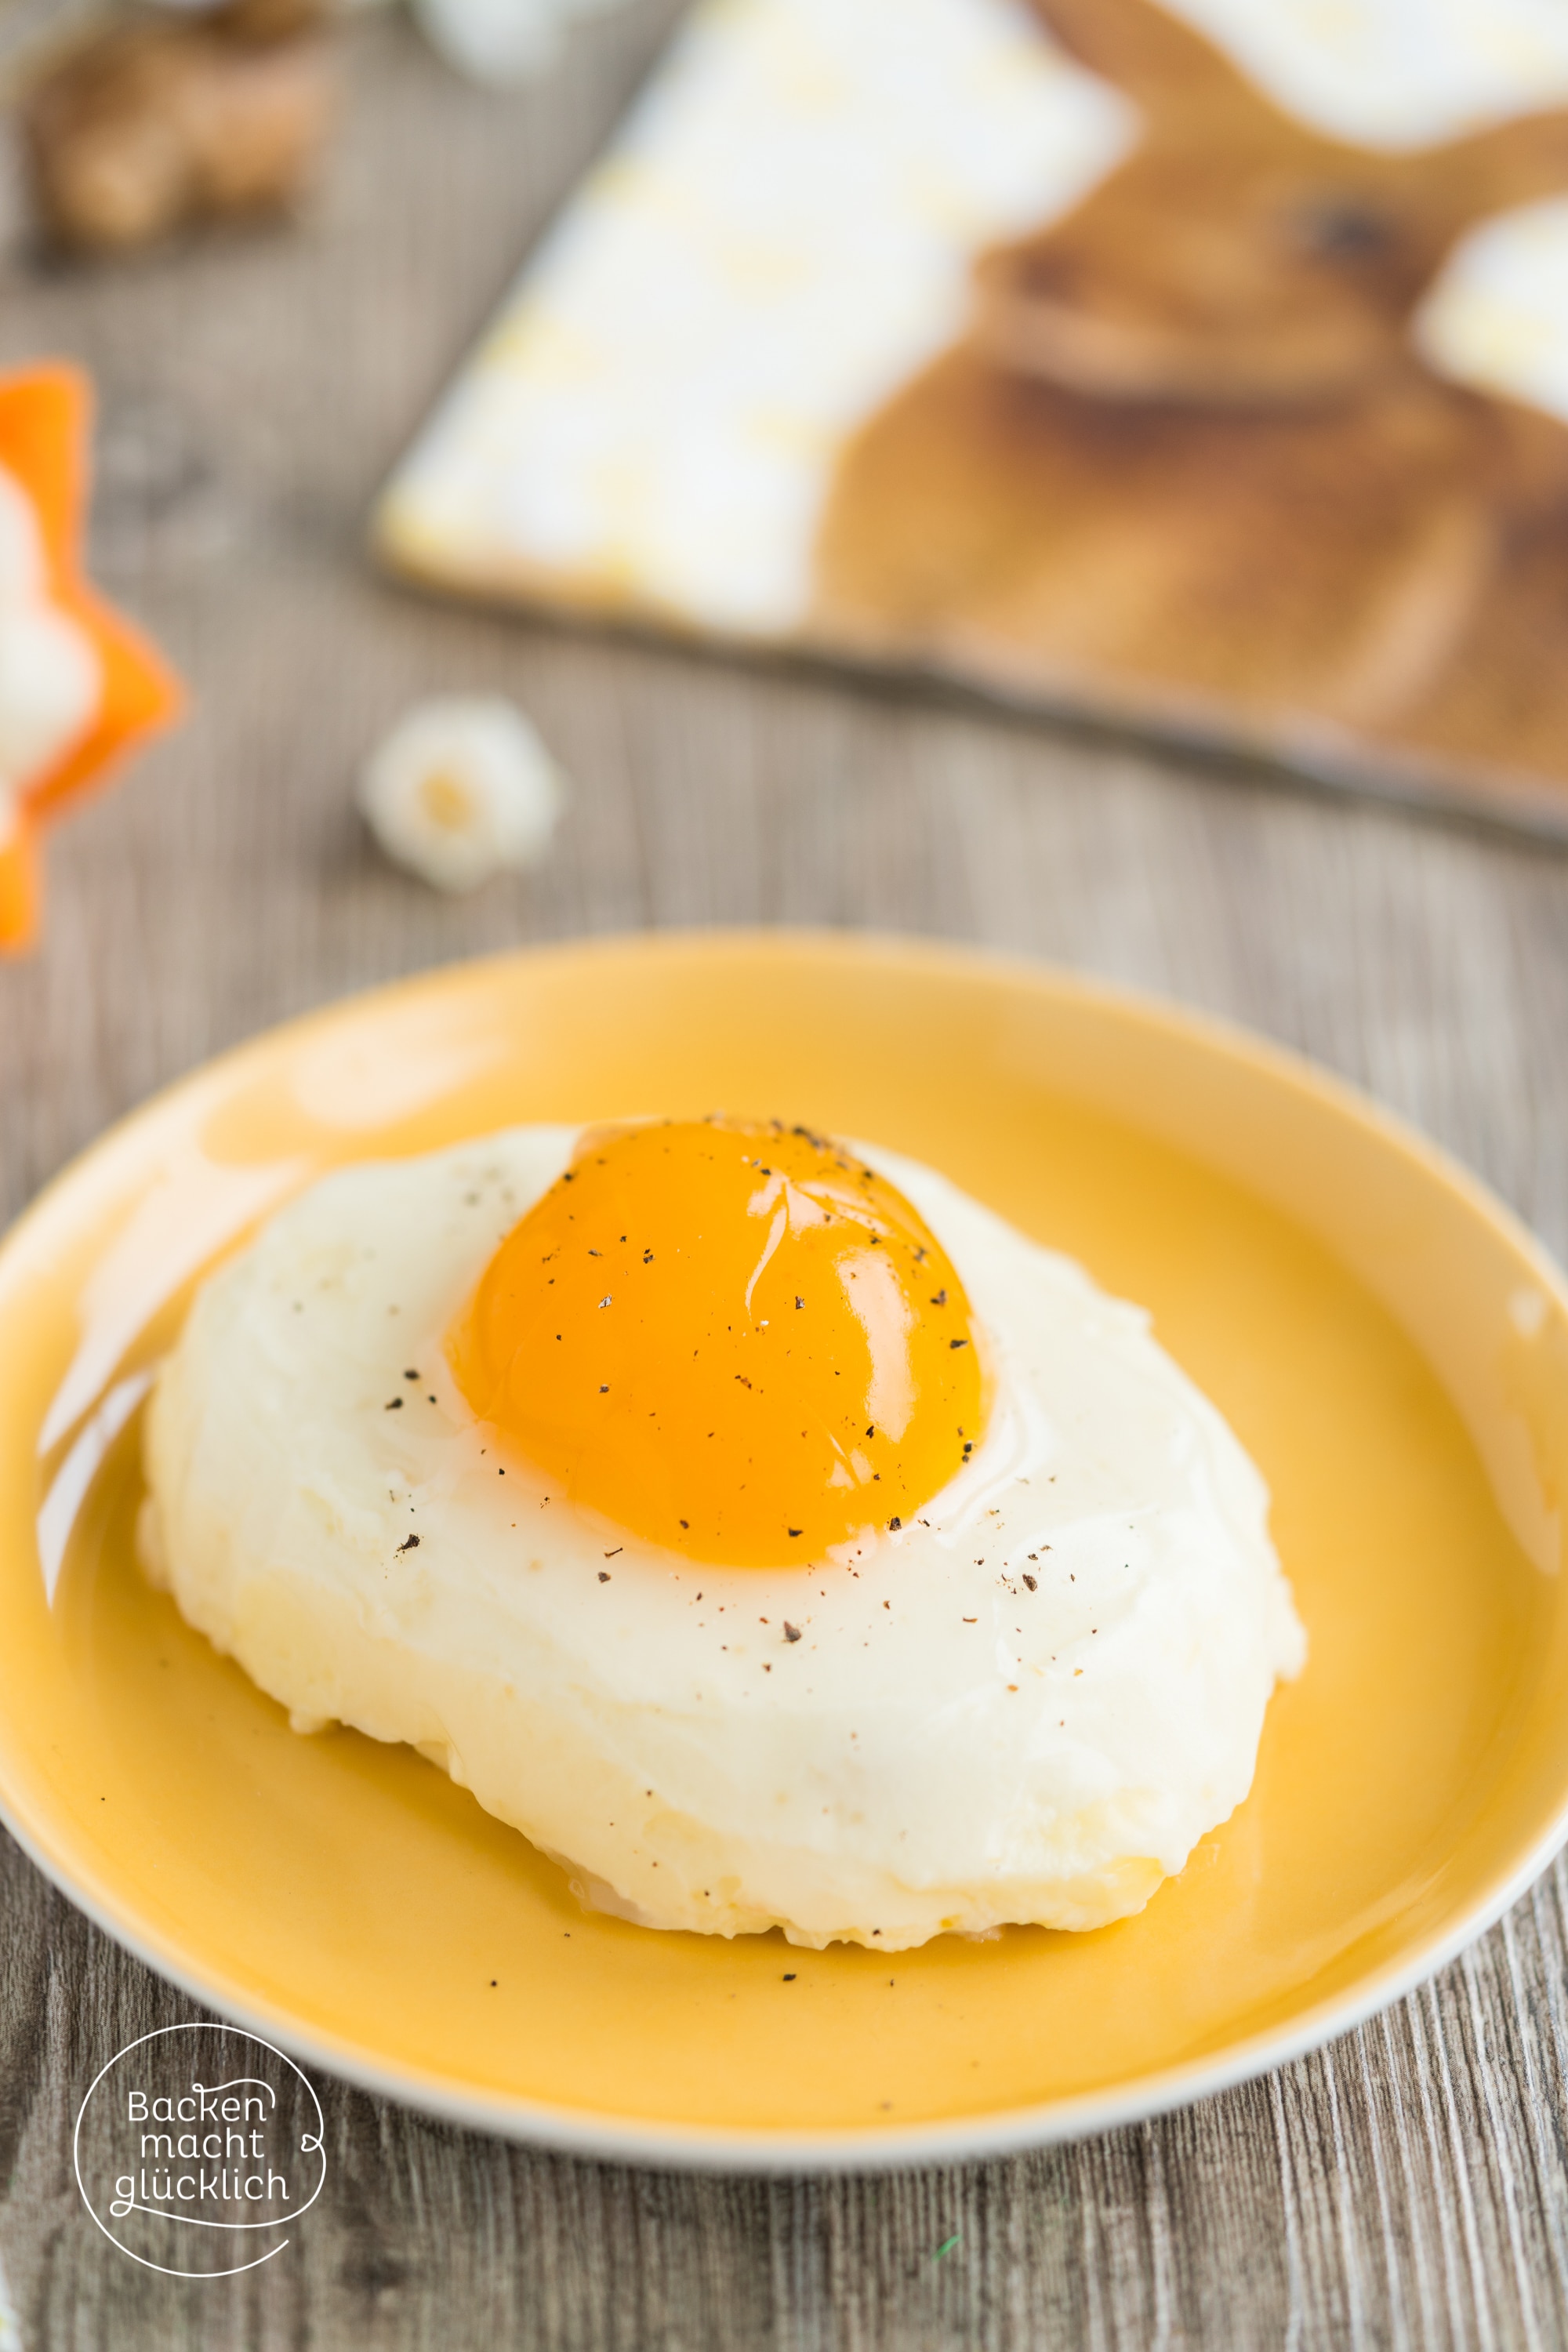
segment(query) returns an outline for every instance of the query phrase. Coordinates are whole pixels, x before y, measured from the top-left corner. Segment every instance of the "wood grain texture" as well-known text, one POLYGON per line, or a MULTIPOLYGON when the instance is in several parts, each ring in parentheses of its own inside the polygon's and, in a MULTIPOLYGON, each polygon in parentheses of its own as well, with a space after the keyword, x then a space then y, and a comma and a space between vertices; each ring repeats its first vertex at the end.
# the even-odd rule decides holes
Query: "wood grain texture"
MULTIPOLYGON (((869 924, 968 938, 1056 958, 1247 1020, 1349 1074, 1462 1154, 1563 1251, 1568 1231, 1568 859, 1526 845, 993 717, 973 706, 419 604, 376 583, 360 555, 367 499, 562 188, 601 138, 669 20, 663 0, 584 26, 545 95, 501 100, 459 88, 395 24, 366 25, 346 47, 344 131, 320 204, 294 233, 202 247, 111 273, 48 274, 16 257, 0 276, 0 360, 62 350, 89 362, 103 387, 99 572, 181 660, 199 696, 187 730, 54 842, 50 937, 35 964, 0 971, 0 1214, 146 1092, 259 1026, 343 991, 462 953, 590 929, 722 920, 869 924), (527 702, 578 783, 557 853, 539 874, 447 904, 379 864, 351 814, 349 775, 378 729, 414 694, 457 686, 501 687, 527 702)), ((94 1932, 6 1845, 0 1859, 0 2256, 29 2352, 238 2352, 509 2346, 657 2352, 836 2347, 1534 2347, 1568 2342, 1568 1876, 1555 1870, 1458 1966, 1328 2052, 1159 2124, 1009 2162, 865 2180, 733 2181, 580 2164, 466 2136, 329 2084, 330 2187, 289 2253, 259 2277, 197 2286, 140 2273, 104 2245, 77 2200, 68 2151, 77 2102, 110 2053, 190 2005, 94 1932)))

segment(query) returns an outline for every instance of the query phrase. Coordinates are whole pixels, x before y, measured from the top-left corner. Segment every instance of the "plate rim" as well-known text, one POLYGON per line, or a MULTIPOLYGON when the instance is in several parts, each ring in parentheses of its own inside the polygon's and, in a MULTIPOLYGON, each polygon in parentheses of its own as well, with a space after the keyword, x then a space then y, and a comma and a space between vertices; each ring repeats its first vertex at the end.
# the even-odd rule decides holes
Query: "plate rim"
MULTIPOLYGON (((952 2119, 808 2129, 658 2122, 447 2084, 395 2061, 371 2059, 265 2002, 238 1998, 215 1975, 186 1962, 53 1851, 10 1786, 0 1748, 0 1822, 41 1874, 115 1943, 215 2015, 280 2045, 336 2078, 451 2125, 584 2159, 691 2171, 784 2175, 871 2172, 991 2159, 1126 2127, 1256 2080, 1340 2038, 1431 1979, 1476 1942, 1527 1892, 1568 1841, 1568 1767, 1556 1809, 1507 1872, 1446 1931, 1282 2026, 1105 2089, 952 2119)), ((1147 991, 1009 950, 899 931, 760 923, 595 932, 442 963, 340 995, 254 1033, 174 1078, 112 1122, 47 1180, 0 1236, 0 1277, 79 1182, 90 1180, 99 1163, 196 1090, 311 1029, 444 986, 462 987, 516 968, 599 954, 710 955, 783 951, 998 979, 1032 994, 1122 1014, 1159 1035, 1182 1037, 1308 1097, 1364 1130, 1447 1189, 1523 1258, 1567 1317, 1568 1275, 1520 1215, 1456 1155, 1350 1080, 1236 1020, 1147 991)))

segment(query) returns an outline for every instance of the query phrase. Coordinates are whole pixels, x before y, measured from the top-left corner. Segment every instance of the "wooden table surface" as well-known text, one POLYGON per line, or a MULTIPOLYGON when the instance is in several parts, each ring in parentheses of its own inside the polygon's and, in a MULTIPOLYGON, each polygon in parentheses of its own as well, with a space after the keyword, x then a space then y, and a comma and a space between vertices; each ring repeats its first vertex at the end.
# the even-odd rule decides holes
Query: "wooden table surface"
MULTIPOLYGON (((35 962, 0 971, 0 1218, 146 1092, 266 1024, 358 986, 468 952, 599 929, 722 921, 892 926, 1024 950, 1237 1016, 1348 1074, 1458 1151, 1563 1251, 1568 1244, 1568 856, 1523 842, 991 715, 973 704, 423 604, 376 581, 361 551, 367 499, 554 203, 605 134, 665 31, 668 0, 583 25, 542 94, 504 99, 462 88, 396 23, 364 22, 345 43, 345 120, 322 196, 301 226, 100 272, 0 268, 0 360, 67 352, 95 371, 103 401, 96 533, 99 574, 168 645, 197 690, 190 726, 55 842, 49 939, 35 962), (557 851, 539 874, 447 904, 380 863, 351 811, 353 765, 399 706, 422 691, 500 687, 531 708, 578 784, 557 851)), ((1555 1869, 1461 1963, 1355 2034, 1268 2079, 1142 2128, 1001 2163, 867 2179, 730 2180, 584 2164, 474 2137, 329 2084, 329 2190, 287 2256, 258 2275, 198 2285, 142 2273, 108 2248, 79 2203, 69 2161, 76 2104, 106 2056, 191 2005, 95 1932, 5 1843, 0 1864, 0 2258, 26 2352, 343 2346, 691 2347, 1541 2346, 1568 2341, 1568 1876, 1555 1869)))

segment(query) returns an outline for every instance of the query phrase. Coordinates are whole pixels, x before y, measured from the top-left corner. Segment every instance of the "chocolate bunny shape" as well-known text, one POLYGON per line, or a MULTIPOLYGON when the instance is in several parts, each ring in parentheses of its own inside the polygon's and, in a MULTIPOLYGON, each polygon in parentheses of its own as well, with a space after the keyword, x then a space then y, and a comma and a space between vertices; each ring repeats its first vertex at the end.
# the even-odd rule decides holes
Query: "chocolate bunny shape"
POLYGON ((1147 0, 1036 0, 1039 13, 1069 51, 1135 101, 1143 131, 1130 156, 1064 218, 980 257, 969 331, 873 417, 844 455, 817 542, 819 620, 837 641, 1197 732, 1245 737, 1307 759, 1359 735, 1436 753, 1458 772, 1568 771, 1568 429, 1543 414, 1446 382, 1426 365, 1411 336, 1413 312, 1458 236, 1480 217, 1568 184, 1568 112, 1542 113, 1419 153, 1367 152, 1322 136, 1280 112, 1206 41, 1147 0))

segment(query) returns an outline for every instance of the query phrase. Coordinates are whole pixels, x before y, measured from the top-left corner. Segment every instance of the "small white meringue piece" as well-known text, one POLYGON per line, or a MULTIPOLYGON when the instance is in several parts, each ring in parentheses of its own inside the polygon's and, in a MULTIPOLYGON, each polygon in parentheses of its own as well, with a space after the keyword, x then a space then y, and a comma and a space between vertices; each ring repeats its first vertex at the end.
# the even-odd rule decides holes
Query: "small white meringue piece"
POLYGON ((98 708, 101 688, 101 667, 92 641, 76 620, 48 603, 0 602, 0 774, 20 788, 48 771, 87 729, 98 708))
POLYGON ((0 846, 16 823, 16 801, 22 791, 53 766, 91 723, 100 698, 102 681, 100 656, 86 628, 50 599, 43 546, 35 512, 24 490, 8 470, 0 466, 0 846))
POLYGON ((565 799, 564 781, 533 725, 515 705, 501 697, 443 697, 422 701, 405 712, 363 766, 357 793, 360 810, 386 856, 441 891, 470 890, 500 870, 527 868, 543 856, 565 799))
POLYGON ((411 0, 412 11, 423 33, 446 63, 474 82, 499 88, 514 87, 542 78, 557 62, 564 27, 574 18, 607 14, 625 0, 411 0))
POLYGON ((447 64, 473 82, 500 88, 513 87, 542 77, 554 62, 560 47, 560 26, 565 9, 562 0, 411 0, 413 14, 426 37, 447 64))

